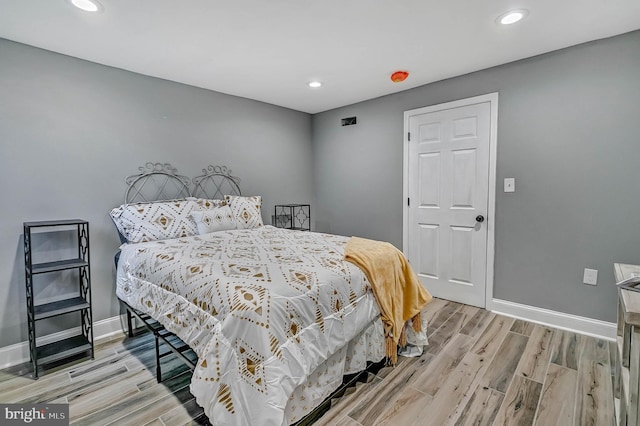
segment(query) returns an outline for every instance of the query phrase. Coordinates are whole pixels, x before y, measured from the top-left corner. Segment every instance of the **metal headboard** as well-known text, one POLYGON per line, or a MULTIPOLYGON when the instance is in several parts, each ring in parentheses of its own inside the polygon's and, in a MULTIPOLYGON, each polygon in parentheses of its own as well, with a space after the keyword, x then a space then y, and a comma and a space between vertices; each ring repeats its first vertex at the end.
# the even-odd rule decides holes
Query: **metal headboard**
POLYGON ((149 162, 139 168, 140 174, 128 176, 125 180, 128 187, 125 196, 125 204, 139 202, 145 202, 183 198, 190 196, 190 185, 191 181, 188 177, 177 174, 177 169, 168 163, 155 163, 149 162))
MULTIPOLYGON (((231 175, 231 170, 224 166, 209 166, 202 170, 203 174, 192 179, 182 175, 177 174, 177 169, 169 163, 155 163, 149 162, 139 168, 140 173, 125 178, 127 189, 125 195, 125 204, 141 202, 147 202, 173 200, 191 196, 210 199, 222 199, 226 195, 241 195, 239 184, 240 179, 231 175), (193 190, 190 188, 192 181, 194 185, 193 190)), ((126 238, 119 233, 121 243, 127 243, 126 238)))
POLYGON ((224 166, 215 166, 209 165, 207 168, 202 170, 203 174, 192 179, 194 185, 192 195, 195 197, 210 199, 221 199, 226 195, 242 195, 239 187, 240 179, 231 175, 231 170, 224 166))

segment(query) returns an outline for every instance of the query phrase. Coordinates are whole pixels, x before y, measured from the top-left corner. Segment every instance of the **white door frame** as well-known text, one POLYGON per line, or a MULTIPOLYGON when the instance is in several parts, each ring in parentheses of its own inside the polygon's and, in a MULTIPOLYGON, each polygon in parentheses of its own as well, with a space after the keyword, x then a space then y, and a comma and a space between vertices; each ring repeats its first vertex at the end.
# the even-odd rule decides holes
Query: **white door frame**
POLYGON ((488 209, 486 221, 487 229, 487 261, 485 287, 485 309, 492 310, 495 248, 495 206, 496 184, 497 125, 498 109, 498 92, 492 93, 426 107, 405 111, 404 116, 403 161, 403 251, 408 254, 408 237, 409 225, 408 221, 409 209, 407 204, 409 183, 408 167, 409 163, 409 117, 443 110, 490 102, 489 174, 488 193, 488 209))

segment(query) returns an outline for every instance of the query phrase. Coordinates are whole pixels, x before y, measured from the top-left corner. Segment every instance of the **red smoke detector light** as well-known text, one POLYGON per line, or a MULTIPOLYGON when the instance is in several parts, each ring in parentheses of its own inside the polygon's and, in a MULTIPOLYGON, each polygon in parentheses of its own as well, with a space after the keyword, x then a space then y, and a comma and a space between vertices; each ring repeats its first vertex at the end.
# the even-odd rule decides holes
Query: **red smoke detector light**
POLYGON ((409 76, 409 72, 405 71, 397 71, 393 73, 392 73, 390 77, 393 82, 396 83, 402 82, 409 76))

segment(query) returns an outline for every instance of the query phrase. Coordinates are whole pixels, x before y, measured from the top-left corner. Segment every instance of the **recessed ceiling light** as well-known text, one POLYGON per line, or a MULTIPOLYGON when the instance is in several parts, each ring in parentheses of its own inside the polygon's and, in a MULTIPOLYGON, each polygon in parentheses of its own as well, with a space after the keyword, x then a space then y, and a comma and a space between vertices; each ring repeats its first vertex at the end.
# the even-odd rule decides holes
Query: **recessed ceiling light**
POLYGON ((528 11, 525 9, 516 10, 510 11, 501 15, 497 18, 497 22, 503 25, 508 25, 513 24, 521 20, 528 15, 528 11))
POLYGON ((322 86, 323 84, 322 82, 318 81, 312 81, 308 83, 308 86, 312 88, 318 88, 322 86))
POLYGON ((84 11, 91 12, 98 12, 103 10, 102 5, 96 0, 68 0, 72 5, 84 11))

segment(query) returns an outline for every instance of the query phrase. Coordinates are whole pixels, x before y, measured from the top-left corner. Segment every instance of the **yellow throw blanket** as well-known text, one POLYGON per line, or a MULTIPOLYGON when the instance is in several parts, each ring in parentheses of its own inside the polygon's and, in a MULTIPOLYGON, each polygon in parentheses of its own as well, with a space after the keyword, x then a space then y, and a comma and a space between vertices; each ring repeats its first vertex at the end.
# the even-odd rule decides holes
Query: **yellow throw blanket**
POLYGON ((352 237, 347 244, 345 252, 345 259, 359 267, 365 274, 370 282, 380 310, 385 332, 386 344, 386 355, 394 365, 397 361, 397 345, 407 345, 403 326, 411 318, 413 327, 416 332, 421 331, 420 310, 431 301, 432 297, 422 285, 410 266, 403 253, 390 243, 365 239, 357 237, 352 237))

